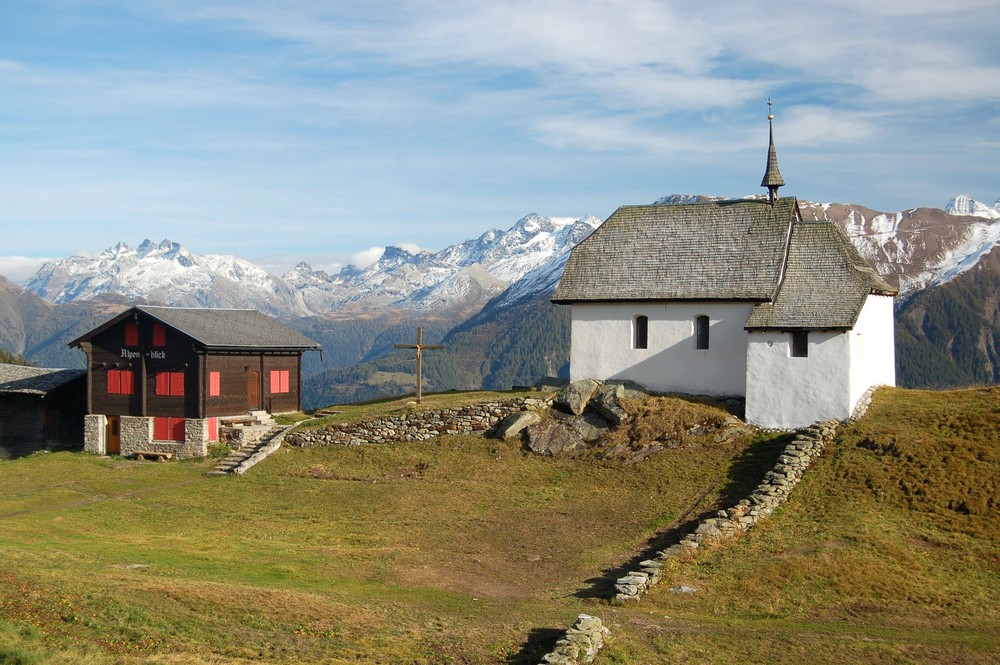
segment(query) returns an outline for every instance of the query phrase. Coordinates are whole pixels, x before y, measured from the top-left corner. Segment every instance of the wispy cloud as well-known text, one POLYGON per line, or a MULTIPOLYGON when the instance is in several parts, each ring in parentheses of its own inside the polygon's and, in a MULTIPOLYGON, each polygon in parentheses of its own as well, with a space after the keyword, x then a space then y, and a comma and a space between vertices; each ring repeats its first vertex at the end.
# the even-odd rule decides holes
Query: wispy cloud
MULTIPOLYGON (((406 238, 442 247, 537 209, 553 214, 611 211, 635 190, 642 201, 687 188, 706 193, 738 186, 718 181, 720 165, 758 177, 768 96, 774 98, 779 154, 812 153, 802 168, 835 158, 861 164, 892 155, 900 158, 865 179, 839 185, 825 173, 803 173, 796 181, 850 189, 852 199, 886 207, 898 192, 918 192, 930 199, 906 204, 945 202, 955 188, 995 187, 1000 177, 996 164, 970 164, 966 150, 989 150, 999 142, 994 115, 1000 92, 1000 51, 994 46, 1000 7, 994 0, 836 0, 723 3, 599 0, 465 2, 457 0, 287 0, 165 0, 155 3, 69 3, 41 0, 12 13, 0 26, 0 84, 7 93, 0 115, 0 195, 6 203, 0 221, 46 225, 63 242, 79 247, 75 231, 87 224, 90 241, 104 245, 139 235, 166 235, 204 253, 276 254, 262 229, 282 228, 282 239, 310 253, 372 261, 379 248, 406 238)), ((33 233, 10 232, 10 252, 53 254, 33 233)))

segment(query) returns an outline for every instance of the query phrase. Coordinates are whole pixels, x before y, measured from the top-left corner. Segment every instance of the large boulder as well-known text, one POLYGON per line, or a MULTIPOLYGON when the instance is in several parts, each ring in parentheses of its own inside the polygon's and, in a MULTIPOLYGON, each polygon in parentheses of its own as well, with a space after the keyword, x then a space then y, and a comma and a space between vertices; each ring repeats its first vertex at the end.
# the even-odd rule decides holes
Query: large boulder
POLYGON ((556 407, 565 409, 575 415, 579 415, 583 413, 588 403, 601 386, 600 382, 590 379, 582 379, 584 380, 575 381, 564 386, 556 396, 553 403, 556 407))
POLYGON ((555 416, 553 411, 554 416, 543 420, 528 430, 528 446, 531 451, 541 455, 552 456, 572 451, 601 439, 610 428, 609 423, 596 413, 589 412, 580 416, 555 416))
POLYGON ((494 428, 491 433, 494 438, 503 439, 510 439, 518 435, 527 428, 540 422, 541 417, 537 411, 522 411, 509 415, 500 421, 494 428))
POLYGON ((624 385, 620 383, 607 383, 602 385, 589 402, 590 408, 598 412, 614 426, 618 425, 628 417, 627 413, 621 403, 627 393, 624 385))

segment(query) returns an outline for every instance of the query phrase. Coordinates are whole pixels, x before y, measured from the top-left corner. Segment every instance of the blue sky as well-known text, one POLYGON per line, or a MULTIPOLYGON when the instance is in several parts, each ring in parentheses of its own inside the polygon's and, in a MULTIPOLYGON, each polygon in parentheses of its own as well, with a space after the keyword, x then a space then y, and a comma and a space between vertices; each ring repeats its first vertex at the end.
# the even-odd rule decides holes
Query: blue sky
POLYGON ((605 217, 621 204, 648 203, 671 192, 740 196, 758 192, 765 162, 767 97, 774 99, 775 133, 786 194, 809 200, 858 203, 883 211, 944 204, 960 192, 991 204, 1000 194, 1000 3, 995 0, 845 0, 841 2, 541 1, 409 1, 3 0, 0 6, 0 216, 5 244, 0 251, 0 274, 22 280, 44 259, 96 253, 116 243, 169 238, 198 253, 236 254, 279 273, 301 259, 326 270, 391 243, 438 249, 494 228, 507 228, 525 214, 605 217))

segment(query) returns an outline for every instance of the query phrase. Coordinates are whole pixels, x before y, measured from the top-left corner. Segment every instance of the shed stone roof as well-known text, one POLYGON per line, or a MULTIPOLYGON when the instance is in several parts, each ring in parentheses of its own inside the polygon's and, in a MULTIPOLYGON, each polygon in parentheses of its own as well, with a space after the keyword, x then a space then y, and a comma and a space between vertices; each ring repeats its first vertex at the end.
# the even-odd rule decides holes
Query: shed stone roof
POLYGON ((132 317, 134 312, 140 312, 179 331, 207 349, 257 350, 262 349, 305 350, 320 350, 320 345, 279 321, 256 310, 244 309, 220 309, 147 306, 143 305, 132 308, 70 343, 70 347, 75 346, 125 319, 132 317))
POLYGON ((45 395, 86 374, 86 370, 80 369, 63 369, 41 368, 0 363, 0 393, 15 393, 45 395))

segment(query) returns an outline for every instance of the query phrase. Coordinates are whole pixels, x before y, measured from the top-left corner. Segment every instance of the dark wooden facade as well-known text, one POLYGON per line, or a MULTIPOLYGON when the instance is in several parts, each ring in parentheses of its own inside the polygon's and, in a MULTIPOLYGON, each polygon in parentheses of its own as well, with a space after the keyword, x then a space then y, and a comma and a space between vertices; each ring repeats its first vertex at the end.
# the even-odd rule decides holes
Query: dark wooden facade
POLYGON ((139 416, 159 418, 201 419, 239 415, 256 410, 278 413, 300 410, 301 360, 303 351, 320 349, 317 344, 267 316, 251 310, 219 310, 139 306, 133 308, 70 343, 87 354, 87 413, 114 416, 139 416))
POLYGON ((85 411, 86 378, 80 370, 44 369, 7 365, 0 365, 0 460, 27 455, 40 450, 75 450, 83 447, 83 418, 85 411))

